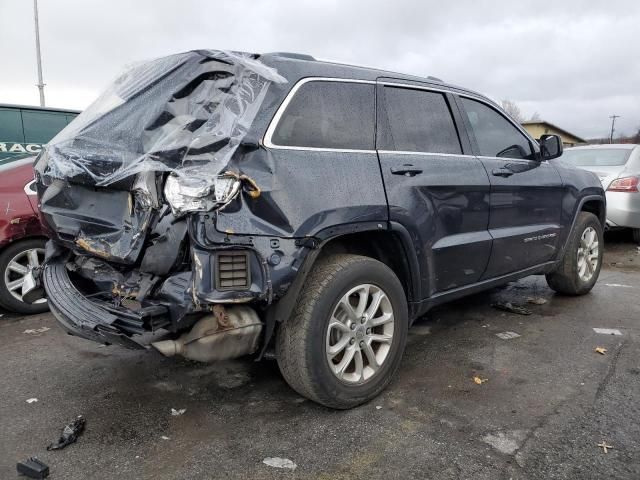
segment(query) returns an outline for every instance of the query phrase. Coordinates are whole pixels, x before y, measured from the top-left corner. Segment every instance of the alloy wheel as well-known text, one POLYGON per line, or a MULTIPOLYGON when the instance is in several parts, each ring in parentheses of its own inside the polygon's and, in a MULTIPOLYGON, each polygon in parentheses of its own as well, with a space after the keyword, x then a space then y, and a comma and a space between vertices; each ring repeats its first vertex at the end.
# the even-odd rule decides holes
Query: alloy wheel
POLYGON ((380 287, 370 284, 362 284, 351 289, 337 302, 330 319, 326 336, 326 357, 332 372, 341 381, 348 384, 361 384, 371 379, 381 368, 389 356, 394 332, 395 318, 391 303, 387 295, 380 287))
POLYGON ((592 278, 596 271, 599 259, 599 246, 598 235, 593 227, 587 227, 584 231, 581 237, 577 253, 578 276, 582 281, 587 282, 592 278))
MULTIPOLYGON (((4 273, 4 280, 6 288, 14 298, 21 302, 23 301, 22 288, 26 275, 33 269, 41 265, 44 260, 45 250, 41 248, 33 248, 21 252, 16 255, 10 260, 4 273)), ((41 298, 33 302, 38 304, 47 302, 46 298, 41 298)))

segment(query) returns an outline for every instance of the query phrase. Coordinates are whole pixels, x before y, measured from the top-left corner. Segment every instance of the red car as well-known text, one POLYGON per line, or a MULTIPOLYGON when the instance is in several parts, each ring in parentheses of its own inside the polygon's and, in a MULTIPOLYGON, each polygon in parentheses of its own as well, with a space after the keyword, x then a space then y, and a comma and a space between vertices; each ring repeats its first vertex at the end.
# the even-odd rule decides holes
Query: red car
POLYGON ((48 310, 47 300, 43 297, 30 304, 22 301, 22 287, 25 275, 44 260, 44 247, 47 240, 39 221, 37 198, 34 185, 33 156, 0 165, 0 306, 11 311, 24 314, 40 313, 48 310))

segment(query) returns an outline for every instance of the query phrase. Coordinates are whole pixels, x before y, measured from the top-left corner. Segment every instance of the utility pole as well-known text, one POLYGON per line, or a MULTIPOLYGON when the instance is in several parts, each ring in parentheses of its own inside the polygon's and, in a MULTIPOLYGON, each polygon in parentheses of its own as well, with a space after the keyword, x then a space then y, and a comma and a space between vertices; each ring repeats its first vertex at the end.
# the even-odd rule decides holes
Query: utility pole
POLYGON ((610 138, 610 144, 614 143, 613 142, 613 139, 615 128, 614 129, 615 124, 615 120, 621 116, 617 115, 612 115, 608 117, 612 120, 610 138))
POLYGON ((37 0, 33 0, 34 8, 35 35, 36 46, 37 66, 38 78, 38 82, 37 86, 39 90, 40 102, 40 106, 44 108, 45 104, 44 87, 42 71, 41 53, 40 46, 39 26, 38 17, 38 7, 37 0))

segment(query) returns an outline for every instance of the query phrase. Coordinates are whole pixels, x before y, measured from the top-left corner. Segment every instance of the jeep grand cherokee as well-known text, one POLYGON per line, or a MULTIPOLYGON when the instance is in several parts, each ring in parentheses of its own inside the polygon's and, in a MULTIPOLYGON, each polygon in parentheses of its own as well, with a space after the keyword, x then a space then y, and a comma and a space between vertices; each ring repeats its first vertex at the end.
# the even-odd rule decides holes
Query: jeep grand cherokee
POLYGON ((545 136, 536 142, 492 101, 477 93, 436 80, 319 61, 302 54, 249 54, 204 50, 170 56, 138 65, 129 70, 42 151, 36 165, 41 214, 51 236, 41 275, 54 314, 68 333, 100 342, 138 348, 147 341, 164 355, 211 361, 244 355, 273 353, 287 382, 302 395, 333 408, 349 408, 375 397, 389 382, 400 364, 410 324, 437 304, 533 274, 545 274, 552 289, 575 296, 589 292, 597 280, 602 260, 602 226, 605 219, 605 196, 596 176, 552 160, 563 153, 558 136, 545 136))

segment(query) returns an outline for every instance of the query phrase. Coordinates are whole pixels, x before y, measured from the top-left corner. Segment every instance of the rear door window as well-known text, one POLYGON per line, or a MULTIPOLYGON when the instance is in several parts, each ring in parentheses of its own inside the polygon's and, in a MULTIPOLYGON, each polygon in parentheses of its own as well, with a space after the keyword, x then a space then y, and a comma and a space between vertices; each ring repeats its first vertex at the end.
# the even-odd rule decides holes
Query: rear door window
POLYGON ((0 143, 24 143, 24 136, 22 126, 21 114, 19 110, 7 109, 0 109, 0 143))
POLYGON ((417 89, 385 86, 384 91, 384 111, 386 111, 386 121, 381 120, 378 147, 382 150, 388 150, 433 153, 458 154, 462 153, 461 145, 448 103, 443 93, 417 89))
POLYGON ((492 108, 481 102, 464 97, 460 97, 478 147, 480 156, 519 159, 533 159, 534 153, 528 138, 523 134, 509 121, 502 115, 492 108))
POLYGON ((311 81, 302 85, 297 91, 281 117, 271 138, 272 144, 282 146, 358 150, 373 150, 375 138, 375 113, 374 102, 375 90, 373 84, 330 81, 311 81))
POLYGON ((52 112, 43 112, 23 110, 22 115, 24 128, 25 142, 30 143, 45 144, 50 140, 61 130, 68 124, 64 114, 52 112))

